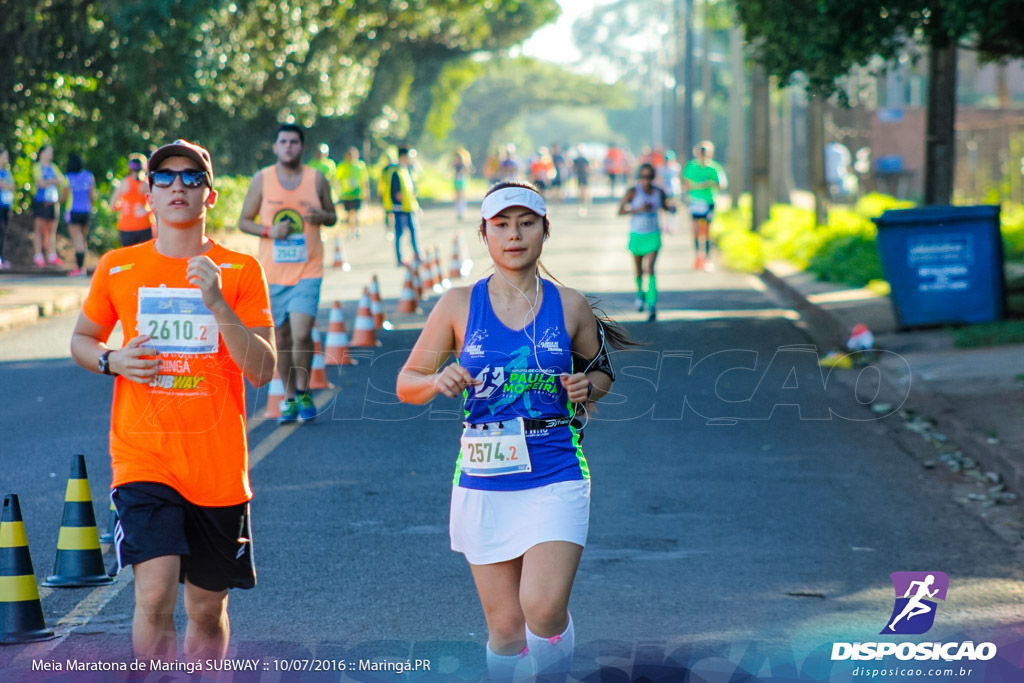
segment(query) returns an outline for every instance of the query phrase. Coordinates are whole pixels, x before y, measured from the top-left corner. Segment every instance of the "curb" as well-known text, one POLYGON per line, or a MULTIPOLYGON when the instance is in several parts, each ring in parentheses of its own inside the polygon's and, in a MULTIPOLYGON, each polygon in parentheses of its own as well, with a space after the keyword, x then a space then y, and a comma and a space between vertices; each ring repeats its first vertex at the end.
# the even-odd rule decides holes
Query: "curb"
MULTIPOLYGON (((919 412, 924 412, 937 419, 941 418, 942 430, 955 442, 971 450, 970 455, 985 468, 997 472, 1008 489, 1020 496, 1024 496, 1024 464, 1016 462, 1009 450, 998 444, 990 444, 986 438, 978 434, 956 414, 955 408, 949 400, 939 395, 923 390, 911 390, 908 395, 906 390, 895 386, 885 375, 880 373, 881 383, 891 395, 907 395, 907 400, 915 404, 919 412)), ((826 310, 810 301, 805 295, 767 268, 759 275, 762 282, 775 293, 790 302, 805 320, 808 334, 819 347, 825 349, 844 348, 850 332, 842 322, 826 310)))
POLYGON ((792 305, 800 314, 805 321, 810 335, 818 346, 827 350, 839 348, 843 350, 849 337, 850 331, 840 320, 819 306, 813 303, 801 292, 766 267, 760 275, 760 279, 765 285, 792 305))
POLYGON ((50 294, 33 303, 0 304, 0 332, 35 324, 46 318, 80 309, 87 295, 87 290, 61 292, 50 294))
POLYGON ((38 305, 22 305, 6 306, 0 305, 0 331, 4 331, 15 328, 35 324, 40 319, 40 310, 38 305))

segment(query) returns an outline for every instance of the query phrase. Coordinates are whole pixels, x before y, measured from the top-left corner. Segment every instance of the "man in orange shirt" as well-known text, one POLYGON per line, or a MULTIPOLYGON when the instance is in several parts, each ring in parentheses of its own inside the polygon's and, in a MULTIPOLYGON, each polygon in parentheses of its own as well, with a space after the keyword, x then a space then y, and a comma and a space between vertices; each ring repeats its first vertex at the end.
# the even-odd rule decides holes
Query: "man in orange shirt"
POLYGON ((337 220, 329 183, 322 172, 302 163, 304 131, 294 124, 282 124, 277 131, 273 148, 278 163, 260 170, 253 178, 244 201, 239 222, 240 230, 260 237, 259 259, 267 273, 274 321, 278 337, 279 358, 278 369, 285 385, 285 399, 282 404, 280 422, 312 421, 318 414, 309 389, 309 383, 314 347, 312 332, 319 305, 320 288, 323 276, 323 242, 321 226, 333 226, 337 220))
POLYGON ((188 618, 183 651, 191 659, 226 656, 230 631, 227 610, 228 588, 253 588, 255 581, 249 514, 250 493, 243 376, 258 388, 272 379, 276 356, 266 279, 257 259, 225 248, 205 236, 206 211, 217 202, 209 151, 182 139, 157 149, 149 159, 149 200, 159 224, 157 239, 109 252, 101 258, 71 341, 72 358, 85 369, 115 377, 110 439, 113 472, 112 497, 120 520, 114 535, 119 566, 132 565, 136 589, 132 636, 136 658, 174 661, 178 653, 174 617, 179 582, 184 583, 184 600, 188 618), (106 341, 119 320, 129 341, 120 349, 108 348, 106 341))

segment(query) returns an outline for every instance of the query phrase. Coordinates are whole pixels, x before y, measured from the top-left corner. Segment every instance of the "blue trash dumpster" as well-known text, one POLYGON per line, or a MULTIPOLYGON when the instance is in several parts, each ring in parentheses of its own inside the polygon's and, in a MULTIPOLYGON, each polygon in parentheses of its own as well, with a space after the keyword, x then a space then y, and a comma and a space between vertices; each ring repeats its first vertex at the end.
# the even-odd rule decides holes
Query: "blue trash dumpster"
POLYGON ((877 245, 884 272, 891 286, 891 297, 897 322, 902 327, 988 322, 1000 319, 1005 315, 1005 288, 999 214, 1000 206, 936 206, 911 209, 889 210, 874 220, 878 228, 877 245))

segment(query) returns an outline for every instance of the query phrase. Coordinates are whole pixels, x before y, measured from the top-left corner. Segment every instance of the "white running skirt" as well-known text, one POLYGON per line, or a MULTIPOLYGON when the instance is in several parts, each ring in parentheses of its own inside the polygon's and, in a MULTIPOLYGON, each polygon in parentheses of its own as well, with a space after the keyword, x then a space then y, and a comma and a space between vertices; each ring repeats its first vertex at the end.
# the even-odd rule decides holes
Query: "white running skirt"
POLYGON ((567 541, 584 547, 588 532, 591 483, 589 479, 554 483, 538 488, 516 491, 485 491, 453 486, 450 515, 451 550, 463 553, 470 564, 490 564, 516 559, 536 544, 552 541, 567 541))

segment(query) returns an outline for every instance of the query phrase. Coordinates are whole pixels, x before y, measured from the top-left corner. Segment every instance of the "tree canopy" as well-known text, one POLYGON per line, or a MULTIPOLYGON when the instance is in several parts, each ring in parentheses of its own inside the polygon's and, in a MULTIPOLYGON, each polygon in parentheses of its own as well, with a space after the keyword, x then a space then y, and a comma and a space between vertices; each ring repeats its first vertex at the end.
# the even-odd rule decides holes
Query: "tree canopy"
POLYGON ((984 3, 955 0, 865 0, 858 2, 843 0, 793 0, 783 3, 766 0, 736 0, 739 15, 756 58, 770 74, 787 84, 797 72, 805 76, 810 90, 823 94, 838 92, 837 81, 849 73, 853 67, 867 65, 875 55, 887 60, 896 57, 912 41, 948 38, 996 55, 1024 56, 1024 0, 990 0, 984 3))
POLYGON ((40 138, 58 143, 58 153, 84 151, 95 165, 110 168, 127 153, 171 136, 188 135, 210 146, 219 163, 251 170, 252 158, 269 147, 270 132, 277 121, 290 120, 316 128, 316 138, 339 143, 358 143, 371 136, 382 141, 417 138, 423 132, 436 97, 435 85, 448 65, 478 51, 501 51, 518 43, 559 14, 557 0, 347 0, 94 0, 0 0, 0 58, 7 67, 0 74, 0 137, 15 135, 14 147, 33 147, 40 138))

